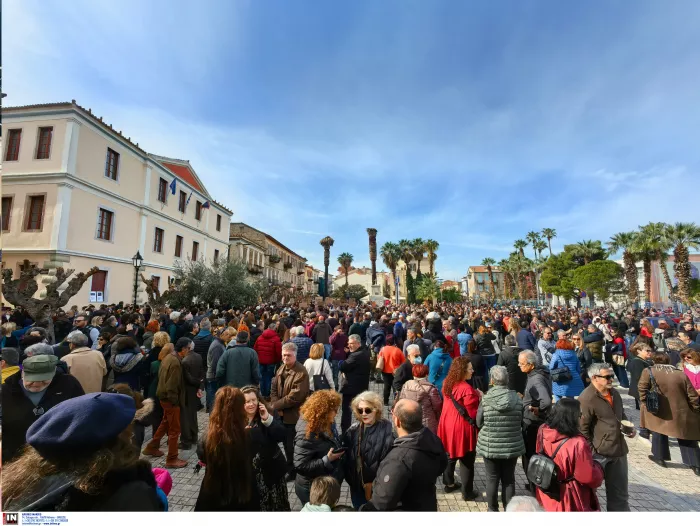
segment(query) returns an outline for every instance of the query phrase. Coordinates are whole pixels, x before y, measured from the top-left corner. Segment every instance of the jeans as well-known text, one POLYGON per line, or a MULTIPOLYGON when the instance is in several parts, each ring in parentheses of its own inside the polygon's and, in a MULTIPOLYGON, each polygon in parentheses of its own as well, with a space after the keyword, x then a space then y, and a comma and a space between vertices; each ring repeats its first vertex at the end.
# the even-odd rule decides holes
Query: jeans
POLYGON ((605 487, 607 503, 607 511, 630 511, 628 500, 628 464, 627 455, 621 457, 611 458, 604 468, 605 487))
POLYGON ((275 374, 275 365, 273 364, 265 365, 261 364, 259 365, 260 377, 260 385, 261 395, 264 397, 269 397, 271 390, 271 383, 273 378, 275 374))
POLYGON ((496 365, 497 361, 498 355, 494 354, 492 355, 485 355, 483 356, 487 371, 487 376, 488 378, 488 373, 492 367, 496 365))
POLYGON ((332 374, 336 391, 339 389, 339 380, 340 364, 345 360, 331 360, 332 374))
POLYGON ((617 377, 621 387, 625 388, 629 388, 629 381, 625 367, 613 363, 613 370, 617 377))
POLYGON ((393 374, 387 373, 382 372, 381 375, 383 379, 384 384, 383 385, 383 397, 384 405, 388 407, 390 395, 392 390, 393 378, 394 380, 393 374))
POLYGON ((515 467, 517 463, 517 457, 507 459, 496 459, 484 458, 484 463, 486 471, 487 486, 486 490, 487 496, 488 510, 494 512, 499 512, 498 499, 498 492, 499 482, 501 485, 502 501, 504 512, 508 503, 515 494, 515 467))
POLYGON ((324 346, 324 358, 329 361, 332 350, 332 346, 329 344, 323 344, 324 346))
POLYGON ((365 498, 365 494, 364 489, 360 488, 361 489, 355 489, 351 488, 350 494, 351 498, 352 506, 357 510, 363 505, 369 501, 365 498))
POLYGON ((207 379, 205 382, 206 406, 206 412, 209 413, 211 412, 218 387, 218 380, 214 378, 215 379, 207 379))
POLYGON ((168 437, 168 453, 165 461, 175 461, 178 457, 178 440, 180 433, 180 407, 172 404, 166 401, 161 401, 160 403, 163 409, 163 418, 156 432, 151 441, 147 444, 146 449, 159 449, 161 440, 166 433, 168 437))
POLYGON ((454 476, 457 460, 460 465, 459 472, 462 485, 461 491, 463 496, 466 497, 473 492, 474 472, 474 465, 477 452, 473 451, 467 453, 463 458, 449 458, 447 467, 443 475, 443 483, 448 486, 452 486, 456 483, 454 476))
POLYGON ((352 421, 352 414, 351 403, 355 395, 342 393, 342 404, 341 427, 341 433, 344 434, 348 430, 351 425, 352 421))

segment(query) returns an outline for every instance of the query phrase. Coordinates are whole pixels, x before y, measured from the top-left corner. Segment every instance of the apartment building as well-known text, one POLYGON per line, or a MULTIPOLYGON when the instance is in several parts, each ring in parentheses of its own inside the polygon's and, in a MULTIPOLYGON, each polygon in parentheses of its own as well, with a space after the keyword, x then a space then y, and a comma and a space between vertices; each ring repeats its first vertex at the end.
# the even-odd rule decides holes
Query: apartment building
MULTIPOLYGON (((3 108, 2 191, 2 266, 12 268, 16 276, 21 269, 36 267, 52 270, 60 266, 82 272, 96 266, 101 270, 87 281, 73 301, 77 304, 132 302, 135 274, 131 259, 138 252, 143 258, 141 273, 156 280, 163 290, 173 277, 176 262, 203 259, 213 261, 226 256, 228 249, 228 226, 233 212, 214 200, 189 162, 148 153, 134 141, 85 108, 73 102, 3 108)), ((145 301, 145 295, 139 294, 138 301, 145 301)))
MULTIPOLYGON (((491 294, 491 288, 487 266, 469 266, 467 276, 466 288, 471 298, 476 300, 485 299, 491 294)), ((496 298, 503 298, 505 289, 504 284, 503 274, 499 267, 493 265, 491 268, 495 284, 496 294, 496 298)), ((465 288, 463 283, 463 289, 465 288)))
POLYGON ((306 259, 291 250, 270 235, 254 228, 244 223, 230 223, 229 236, 229 257, 241 259, 248 264, 249 272, 254 275, 260 275, 272 285, 287 285, 298 291, 305 290, 306 259))

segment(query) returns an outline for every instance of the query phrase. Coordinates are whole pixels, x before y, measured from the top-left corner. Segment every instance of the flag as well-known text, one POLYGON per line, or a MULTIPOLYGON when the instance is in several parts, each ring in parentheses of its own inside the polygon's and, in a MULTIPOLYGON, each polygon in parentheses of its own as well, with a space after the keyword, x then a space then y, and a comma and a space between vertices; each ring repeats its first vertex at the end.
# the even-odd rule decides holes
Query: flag
POLYGON ((175 195, 176 191, 176 179, 177 181, 176 177, 169 185, 172 195, 175 195))
POLYGON ((209 209, 210 207, 210 202, 208 200, 202 205, 202 209, 209 209))
POLYGON ((186 202, 186 208, 189 204, 190 200, 192 196, 192 191, 191 191, 189 196, 186 202))

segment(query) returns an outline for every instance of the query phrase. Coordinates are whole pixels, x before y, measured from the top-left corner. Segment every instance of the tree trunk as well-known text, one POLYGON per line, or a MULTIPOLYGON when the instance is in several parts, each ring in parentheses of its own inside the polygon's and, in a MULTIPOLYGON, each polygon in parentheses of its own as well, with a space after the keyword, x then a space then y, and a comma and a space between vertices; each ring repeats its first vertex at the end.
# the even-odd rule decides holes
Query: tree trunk
POLYGON ((674 250, 674 272, 678 280, 678 295, 682 303, 688 307, 690 304, 690 283, 691 273, 688 250, 683 244, 678 244, 674 250))
POLYGON ((550 257, 552 256, 551 239, 552 238, 548 238, 548 244, 550 257))
POLYGON ((644 275, 644 279, 645 301, 647 302, 651 302, 651 258, 645 258, 643 262, 644 275))
POLYGON ((636 263, 634 258, 628 250, 623 253, 623 260, 625 268, 625 273, 628 284, 628 299, 631 304, 636 304, 638 301, 638 283, 636 263))
POLYGON ((673 292, 673 287, 672 282, 669 275, 667 267, 667 255, 663 252, 659 252, 657 255, 657 259, 659 260, 659 264, 663 277, 666 286, 669 292, 669 297, 670 301, 675 302, 675 296, 673 292))

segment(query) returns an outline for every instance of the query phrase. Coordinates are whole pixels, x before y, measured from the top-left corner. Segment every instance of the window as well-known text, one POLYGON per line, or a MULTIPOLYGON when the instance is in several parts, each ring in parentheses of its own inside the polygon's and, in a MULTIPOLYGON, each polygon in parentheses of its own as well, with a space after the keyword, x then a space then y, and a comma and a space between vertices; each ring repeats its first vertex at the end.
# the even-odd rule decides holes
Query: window
POLYGON ((198 257, 198 253, 199 243, 195 241, 193 242, 192 253, 192 259, 193 261, 197 261, 198 257))
POLYGON ((153 251, 158 253, 162 253, 163 239, 164 235, 164 231, 161 229, 156 227, 155 229, 154 240, 153 251))
POLYGON ((186 205, 186 192, 182 191, 180 191, 179 198, 178 210, 183 213, 185 213, 186 205))
POLYGON ((36 159, 49 159, 50 153, 53 127, 40 127, 39 130, 39 136, 36 157, 36 159))
POLYGON ((161 203, 166 203, 167 195, 167 190, 168 186, 166 180, 162 178, 159 179, 158 196, 158 201, 163 202, 161 203))
POLYGON ((42 194, 38 196, 30 196, 28 200, 28 210, 26 224, 26 230, 31 231, 38 231, 42 230, 43 222, 43 217, 45 198, 42 194))
POLYGON ((214 261, 215 263, 218 262, 219 256, 220 253, 218 249, 215 249, 214 252, 214 261))
POLYGON ((97 238, 108 241, 112 241, 113 212, 100 208, 98 218, 98 227, 97 238))
POLYGON ((9 231, 10 227, 10 221, 12 206, 12 197, 2 197, 2 231, 9 231))
POLYGON ((221 219, 222 219, 221 215, 217 214, 216 226, 216 230, 219 231, 221 231, 221 219))
POLYGON ((183 239, 183 237, 178 235, 176 236, 175 253, 175 257, 181 257, 182 253, 183 239))
POLYGON ((100 302, 105 301, 105 295, 107 276, 108 272, 101 270, 93 274, 91 284, 91 293, 95 293, 95 301, 100 302))
POLYGON ((105 177, 116 181, 118 176, 119 154, 112 149, 108 148, 107 153, 105 169, 105 177))
POLYGON ((9 130, 8 142, 8 146, 6 152, 5 161, 18 161, 20 143, 21 137, 21 129, 15 129, 13 130, 9 130))
POLYGON ((195 218, 198 222, 199 221, 201 220, 202 210, 202 203, 199 201, 197 201, 196 204, 195 214, 195 218))

